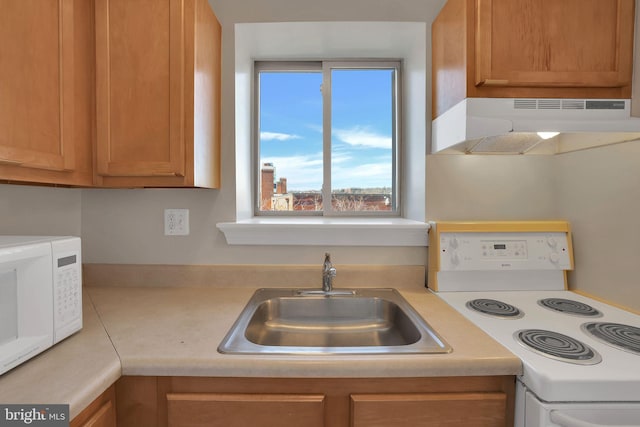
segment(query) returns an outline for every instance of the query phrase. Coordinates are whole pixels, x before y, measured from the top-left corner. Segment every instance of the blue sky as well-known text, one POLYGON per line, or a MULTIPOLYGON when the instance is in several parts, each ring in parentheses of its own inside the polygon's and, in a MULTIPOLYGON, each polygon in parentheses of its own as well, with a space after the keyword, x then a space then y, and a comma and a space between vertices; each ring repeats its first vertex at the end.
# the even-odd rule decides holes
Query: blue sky
MULTIPOLYGON (((392 70, 333 70, 332 76, 332 189, 350 188, 392 187, 392 103, 391 96, 392 70)), ((260 163, 272 162, 276 169, 276 179, 286 177, 289 191, 320 190, 322 185, 322 113, 321 72, 262 72, 261 76, 260 123, 260 163)))

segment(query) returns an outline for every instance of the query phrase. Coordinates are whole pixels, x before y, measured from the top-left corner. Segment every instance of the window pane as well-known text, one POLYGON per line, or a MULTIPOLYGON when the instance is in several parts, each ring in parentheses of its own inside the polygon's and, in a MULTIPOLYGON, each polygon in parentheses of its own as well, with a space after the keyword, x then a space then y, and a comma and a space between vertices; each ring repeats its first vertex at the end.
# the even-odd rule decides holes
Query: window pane
POLYGON ((323 156, 321 72, 285 72, 261 71, 259 78, 260 95, 259 108, 259 143, 260 211, 322 211, 323 156))
POLYGON ((394 166, 394 99, 395 73, 393 69, 332 69, 331 74, 331 125, 332 129, 331 150, 331 187, 332 208, 337 211, 388 211, 395 210, 394 166))

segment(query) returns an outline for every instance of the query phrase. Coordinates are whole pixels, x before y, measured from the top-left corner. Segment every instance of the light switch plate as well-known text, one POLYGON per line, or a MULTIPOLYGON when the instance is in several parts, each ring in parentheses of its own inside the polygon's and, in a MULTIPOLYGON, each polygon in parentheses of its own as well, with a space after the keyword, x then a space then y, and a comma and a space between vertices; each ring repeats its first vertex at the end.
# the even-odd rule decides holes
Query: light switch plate
POLYGON ((164 232, 165 236, 189 235, 189 209, 165 209, 164 214, 164 232))

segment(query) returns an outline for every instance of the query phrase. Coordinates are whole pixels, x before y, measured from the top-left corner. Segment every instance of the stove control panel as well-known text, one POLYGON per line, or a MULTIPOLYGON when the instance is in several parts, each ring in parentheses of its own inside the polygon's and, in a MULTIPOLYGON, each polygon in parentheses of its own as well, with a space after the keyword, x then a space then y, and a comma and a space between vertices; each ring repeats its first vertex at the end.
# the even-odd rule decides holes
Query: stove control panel
POLYGON ((487 259, 527 259, 527 241, 525 240, 514 241, 508 240, 487 240, 482 242, 481 240, 482 258, 487 259))
POLYGON ((440 271, 468 271, 531 270, 566 270, 571 269, 571 260, 570 247, 567 233, 559 232, 532 232, 528 233, 508 232, 485 233, 481 232, 442 232, 440 236, 440 271))

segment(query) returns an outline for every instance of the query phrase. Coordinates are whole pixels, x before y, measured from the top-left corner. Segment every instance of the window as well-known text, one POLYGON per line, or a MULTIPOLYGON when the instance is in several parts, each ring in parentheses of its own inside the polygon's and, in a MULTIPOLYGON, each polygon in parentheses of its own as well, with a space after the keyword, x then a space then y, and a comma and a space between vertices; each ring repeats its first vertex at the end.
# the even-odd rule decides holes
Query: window
MULTIPOLYGON (((223 127, 223 136, 235 140, 232 152, 223 150, 223 156, 233 167, 233 178, 224 181, 234 185, 234 219, 216 224, 230 245, 286 245, 369 246, 399 247, 406 246, 426 246, 428 225, 424 223, 426 206, 425 181, 427 129, 427 84, 429 80, 426 54, 428 37, 427 24, 423 22, 282 22, 236 23, 233 27, 234 39, 234 109, 223 109, 223 114, 234 115, 234 127, 223 127), (350 59, 359 57, 375 59, 398 58, 402 61, 402 120, 396 119, 397 124, 402 126, 402 148, 398 152, 402 169, 399 180, 402 194, 401 204, 397 205, 398 216, 355 216, 285 215, 269 212, 257 213, 258 176, 257 129, 255 106, 255 61, 306 61, 310 58, 350 59)), ((280 167, 276 175, 283 176, 280 167)))
POLYGON ((274 61, 256 62, 254 66, 255 80, 255 158, 254 163, 256 179, 255 211, 256 215, 399 216, 399 149, 400 61, 312 61, 292 62, 274 61))

